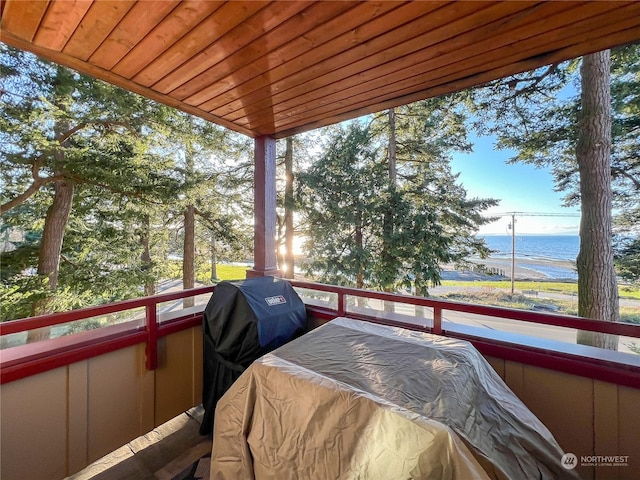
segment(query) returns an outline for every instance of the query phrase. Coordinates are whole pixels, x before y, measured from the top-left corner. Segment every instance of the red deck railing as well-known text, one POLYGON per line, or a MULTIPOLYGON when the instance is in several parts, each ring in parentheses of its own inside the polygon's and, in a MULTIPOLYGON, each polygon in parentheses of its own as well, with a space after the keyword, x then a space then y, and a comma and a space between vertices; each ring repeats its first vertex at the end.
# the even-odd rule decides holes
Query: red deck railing
MULTIPOLYGON (((640 339, 640 325, 607 322, 554 314, 479 305, 473 305, 437 299, 402 295, 306 282, 291 281, 295 287, 316 292, 325 292, 337 297, 335 305, 307 305, 309 313, 320 320, 341 316, 387 324, 468 340, 484 354, 624 385, 640 388, 640 356, 488 329, 449 323, 443 326, 443 312, 458 312, 559 327, 571 328, 640 339), (417 325, 408 321, 386 318, 383 312, 372 313, 352 310, 348 306, 348 297, 358 297, 430 308, 432 312, 431 325, 417 325)), ((202 307, 184 309, 167 316, 158 316, 158 305, 165 302, 211 293, 215 287, 204 287, 77 310, 0 323, 0 336, 18 333, 138 308, 145 308, 144 322, 136 320, 10 348, 0 352, 0 383, 9 382, 139 343, 146 343, 146 365, 149 370, 157 367, 157 348, 158 338, 199 325, 202 321, 202 307)))
POLYGON ((208 286, 103 305, 0 323, 0 337, 7 335, 68 323, 139 308, 145 308, 143 325, 138 319, 70 335, 22 345, 0 351, 0 383, 5 383, 70 364, 139 343, 146 343, 146 367, 151 370, 158 367, 157 352, 158 338, 202 324, 202 310, 187 309, 159 324, 157 310, 158 304, 213 292, 214 286, 208 286))

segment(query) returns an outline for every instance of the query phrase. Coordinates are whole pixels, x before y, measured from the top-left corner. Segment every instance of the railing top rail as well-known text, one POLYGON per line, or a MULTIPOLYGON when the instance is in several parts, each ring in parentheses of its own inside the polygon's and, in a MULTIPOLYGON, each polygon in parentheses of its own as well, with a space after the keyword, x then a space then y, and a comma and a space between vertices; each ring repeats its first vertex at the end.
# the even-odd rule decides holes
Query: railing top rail
MULTIPOLYGON (((420 329, 469 340, 486 354, 608 381, 638 388, 637 362, 630 362, 626 359, 608 358, 609 352, 598 352, 592 359, 582 346, 556 347, 545 341, 535 340, 530 337, 499 332, 462 326, 462 331, 441 328, 442 311, 450 310, 549 325, 553 325, 640 338, 640 326, 489 306, 464 304, 445 300, 402 295, 300 281, 291 281, 295 287, 333 293, 338 296, 338 308, 320 308, 320 317, 328 319, 343 315, 358 319, 402 326, 396 321, 344 310, 345 296, 355 296, 434 308, 434 326, 420 329)), ((11 355, 3 354, 0 383, 5 383, 141 342, 147 341, 147 368, 155 368, 155 350, 158 337, 196 326, 202 323, 202 310, 194 307, 169 320, 157 324, 156 309, 159 303, 210 293, 215 289, 210 286, 163 294, 105 305, 7 322, 0 325, 0 334, 5 335, 27 330, 55 325, 141 307, 146 309, 145 327, 132 322, 125 324, 88 331, 73 338, 62 337, 18 346, 11 355), (106 334, 117 330, 117 335, 106 334)), ((309 306, 310 311, 318 313, 317 307, 309 306)))
MULTIPOLYGON (((340 296, 348 295, 428 307, 444 310, 498 317, 514 320, 590 331, 631 337, 640 338, 640 325, 590 319, 557 314, 520 310, 494 306, 461 303, 447 300, 404 295, 302 281, 291 280, 292 285, 301 288, 334 293, 340 296)), ((0 336, 74 321, 136 308, 154 306, 160 303, 187 297, 210 293, 214 290, 214 286, 207 286, 113 303, 64 312, 50 314, 0 323, 0 336)))
POLYGON ((348 295, 409 304, 459 312, 499 317, 508 319, 583 330, 640 338, 640 325, 591 319, 550 313, 546 313, 493 306, 463 303, 446 300, 389 293, 339 286, 292 280, 292 285, 301 288, 306 288, 314 290, 335 293, 339 295, 348 295))
POLYGON ((177 299, 210 293, 214 290, 214 286, 201 287, 134 299, 74 310, 43 315, 10 321, 0 323, 0 335, 7 335, 44 327, 47 327, 89 318, 123 311, 131 309, 157 305, 157 304, 177 299))

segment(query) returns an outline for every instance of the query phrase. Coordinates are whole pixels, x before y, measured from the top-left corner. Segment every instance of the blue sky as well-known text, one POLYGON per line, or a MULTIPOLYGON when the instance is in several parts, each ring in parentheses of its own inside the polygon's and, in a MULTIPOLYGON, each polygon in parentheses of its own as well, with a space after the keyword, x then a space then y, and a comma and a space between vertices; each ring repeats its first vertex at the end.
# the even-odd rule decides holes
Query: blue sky
MULTIPOLYGON (((459 180, 467 191, 469 197, 495 198, 500 200, 499 205, 490 209, 486 212, 488 216, 516 211, 573 215, 572 217, 552 217, 516 215, 516 234, 532 234, 577 235, 579 227, 579 207, 566 208, 562 206, 563 193, 555 192, 553 179, 548 169, 540 169, 524 164, 507 164, 506 162, 513 153, 505 150, 493 150, 494 139, 490 137, 473 137, 474 152, 470 154, 455 153, 451 164, 453 172, 460 173, 459 180)), ((504 216, 500 220, 484 226, 480 230, 479 234, 511 234, 508 225, 511 221, 511 216, 504 216)))

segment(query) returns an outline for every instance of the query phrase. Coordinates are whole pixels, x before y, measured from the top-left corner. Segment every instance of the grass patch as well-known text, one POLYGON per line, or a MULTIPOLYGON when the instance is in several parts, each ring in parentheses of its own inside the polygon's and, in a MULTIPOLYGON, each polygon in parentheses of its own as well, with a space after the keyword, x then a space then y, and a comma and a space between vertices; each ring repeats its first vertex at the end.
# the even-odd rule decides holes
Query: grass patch
POLYGON ((465 291, 449 293, 438 297, 462 303, 468 303, 511 308, 529 310, 533 308, 534 302, 530 298, 518 293, 512 295, 508 292, 504 292, 487 288, 487 290, 477 291, 465 291))
POLYGON ((240 280, 246 278, 246 271, 251 267, 239 265, 217 264, 216 269, 218 280, 222 281, 225 280, 240 280))
POLYGON ((621 321, 631 323, 640 324, 640 308, 634 307, 620 307, 620 315, 621 321))
MULTIPOLYGON (((217 264, 216 270, 218 281, 229 280, 240 280, 246 278, 246 272, 250 267, 241 265, 217 264)), ((212 284, 210 276, 211 274, 210 263, 205 264, 196 265, 196 282, 208 285, 212 284)), ((182 262, 178 260, 172 260, 167 263, 167 278, 179 280, 182 279, 182 262)))
MULTIPOLYGON (((576 301, 571 301, 552 299, 538 299, 534 297, 529 297, 516 292, 513 296, 508 292, 487 288, 486 290, 472 291, 464 291, 445 294, 437 297, 464 303, 477 304, 527 310, 545 311, 567 315, 577 316, 577 305, 576 301)), ((631 323, 640 324, 640 307, 629 307, 625 306, 620 308, 620 321, 631 323)))
MULTIPOLYGON (((516 281, 514 285, 516 290, 530 290, 571 294, 572 293, 577 294, 577 283, 559 282, 522 281, 516 281)), ((440 283, 444 286, 459 286, 482 287, 506 289, 511 289, 511 282, 507 280, 491 281, 466 281, 444 280, 440 283)))
POLYGON ((640 287, 638 286, 624 285, 619 287, 619 295, 621 298, 634 299, 640 300, 640 287))
MULTIPOLYGON (((523 281, 516 281, 514 284, 515 289, 521 291, 525 290, 530 291, 561 293, 571 295, 577 295, 578 291, 577 283, 563 282, 524 281, 523 281)), ((511 284, 510 280, 490 281, 467 281, 443 280, 440 285, 447 286, 455 286, 484 287, 510 290, 511 284)), ((640 300, 640 287, 626 285, 622 285, 618 287, 620 298, 632 299, 636 299, 640 300)))

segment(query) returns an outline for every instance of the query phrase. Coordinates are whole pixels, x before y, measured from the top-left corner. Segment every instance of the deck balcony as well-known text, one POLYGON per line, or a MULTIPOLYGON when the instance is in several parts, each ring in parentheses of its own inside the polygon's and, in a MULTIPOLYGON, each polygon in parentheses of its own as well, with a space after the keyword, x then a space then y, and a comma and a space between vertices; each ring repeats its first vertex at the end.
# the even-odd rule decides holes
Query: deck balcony
MULTIPOLYGON (((0 325, 3 349, 0 364, 2 402, 1 475, 3 479, 56 479, 72 475, 109 453, 160 427, 147 438, 172 428, 161 425, 200 404, 202 385, 202 311, 214 287, 205 287, 62 313, 24 319, 0 325), (49 327, 52 339, 32 343, 23 343, 29 330, 49 327), (196 299, 194 307, 182 308, 181 299, 192 296, 196 299), (101 326, 84 331, 86 325, 101 326)), ((307 306, 310 329, 338 316, 404 327, 470 341, 484 356, 510 388, 551 431, 563 449, 580 457, 615 455, 628 457, 628 466, 577 466, 584 479, 630 479, 640 468, 640 418, 636 413, 640 400, 640 356, 536 337, 536 329, 551 332, 586 330, 619 335, 621 345, 640 338, 640 326, 589 320, 580 318, 406 296, 296 281, 292 282, 307 306), (499 318, 504 326, 501 330, 477 326, 499 318), (512 327, 531 326, 531 336, 512 331, 512 327), (387 312, 384 305, 393 302, 395 312, 387 312)), ((189 437, 182 437, 175 452, 201 456, 210 444, 193 429, 189 437)), ((166 465, 155 472, 156 478, 171 478, 177 459, 166 453, 166 465)), ((122 478, 114 468, 113 476, 103 478, 122 478)))

